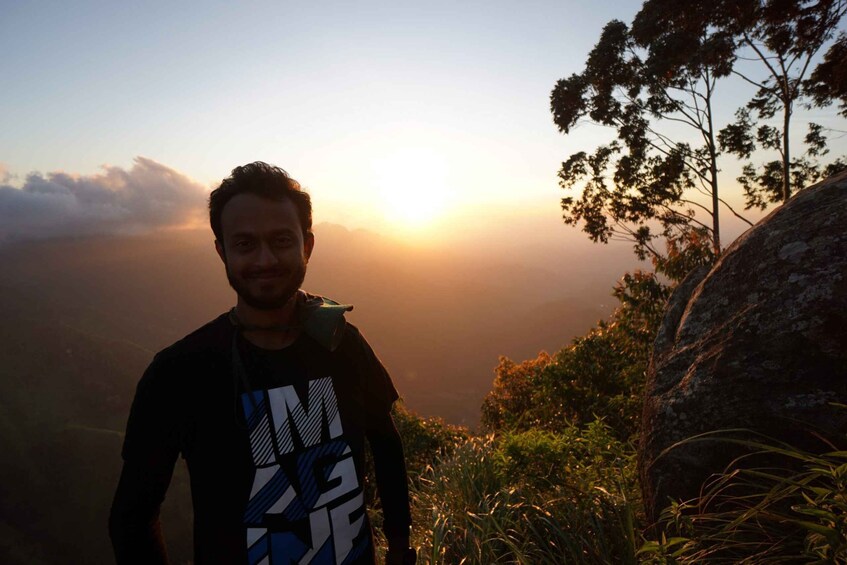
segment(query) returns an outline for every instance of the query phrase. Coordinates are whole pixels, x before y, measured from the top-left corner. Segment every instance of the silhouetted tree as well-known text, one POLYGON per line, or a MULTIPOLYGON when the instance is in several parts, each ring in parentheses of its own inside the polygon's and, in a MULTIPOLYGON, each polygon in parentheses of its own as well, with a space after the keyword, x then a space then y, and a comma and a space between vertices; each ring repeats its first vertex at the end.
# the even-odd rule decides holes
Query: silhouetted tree
POLYGON ((579 152, 567 158, 558 174, 563 189, 583 184, 582 196, 562 198, 565 223, 574 225, 581 221, 592 240, 607 243, 611 238, 633 241, 639 258, 661 259, 664 255, 656 239, 686 241, 688 232, 695 229, 710 236, 714 254, 720 251, 719 189, 716 135, 713 116, 713 98, 717 80, 730 74, 733 51, 732 38, 703 29, 693 34, 681 27, 673 34, 657 35, 649 18, 641 17, 630 30, 623 22, 613 21, 605 26, 599 41, 589 55, 584 71, 559 81, 551 94, 551 108, 556 126, 567 135, 584 118, 616 129, 617 139, 596 149, 594 153, 579 152), (693 147, 686 138, 674 138, 665 125, 688 127, 698 141, 693 147), (706 222, 697 218, 697 211, 710 217, 706 222))
MULTIPOLYGON (((803 158, 791 160, 788 137, 793 106, 804 96, 803 83, 814 102, 825 105, 844 94, 843 82, 829 81, 812 72, 817 81, 802 83, 814 55, 831 37, 844 12, 844 0, 795 1, 721 0, 646 0, 630 28, 621 21, 608 22, 587 60, 584 71, 558 81, 551 95, 551 110, 558 129, 567 135, 584 120, 616 129, 616 139, 590 153, 580 151, 567 158, 558 173, 562 188, 583 187, 581 196, 562 198, 563 220, 570 225, 580 224, 593 241, 632 240, 639 258, 651 257, 661 272, 666 256, 656 241, 664 238, 669 248, 679 249, 706 236, 711 240, 711 257, 700 254, 700 248, 684 255, 708 261, 721 252, 720 213, 722 207, 750 224, 724 201, 719 190, 719 149, 747 158, 760 148, 778 150, 781 160, 765 164, 758 170, 750 163, 739 180, 747 193, 747 207, 763 206, 789 196, 792 184, 805 184, 842 166, 841 160, 821 169, 816 158, 827 153, 822 127, 812 123, 806 138, 808 149, 803 158), (717 81, 734 74, 757 86, 756 96, 738 114, 738 121, 719 131, 713 114, 717 81), (769 73, 760 79, 738 68, 738 56, 745 57, 749 49, 769 73), (753 118, 764 121, 779 112, 783 113, 783 127, 761 125, 753 136, 753 118)), ((835 46, 827 56, 830 67, 844 68, 835 46)))
MULTIPOLYGON (((756 167, 751 163, 746 164, 738 180, 744 188, 748 208, 755 206, 763 209, 770 203, 789 200, 794 186, 799 187, 819 179, 823 171, 816 159, 828 153, 822 127, 810 122, 805 140, 809 149, 798 158, 792 157, 790 138, 791 124, 795 109, 807 95, 804 84, 816 55, 833 37, 839 23, 847 10, 847 3, 843 0, 747 0, 740 2, 731 2, 715 7, 715 16, 707 22, 734 35, 738 46, 746 57, 760 64, 755 67, 765 72, 754 73, 736 65, 732 72, 758 89, 752 99, 736 113, 736 122, 723 129, 719 137, 722 149, 746 160, 758 148, 777 151, 779 158, 756 167), (764 123, 780 114, 781 126, 764 123)), ((686 18, 685 10, 691 4, 705 4, 700 0, 696 2, 679 2, 675 11, 677 17, 686 18)), ((820 104, 828 104, 833 97, 820 91, 822 95, 812 98, 820 104)), ((817 84, 829 84, 822 80, 817 84)))

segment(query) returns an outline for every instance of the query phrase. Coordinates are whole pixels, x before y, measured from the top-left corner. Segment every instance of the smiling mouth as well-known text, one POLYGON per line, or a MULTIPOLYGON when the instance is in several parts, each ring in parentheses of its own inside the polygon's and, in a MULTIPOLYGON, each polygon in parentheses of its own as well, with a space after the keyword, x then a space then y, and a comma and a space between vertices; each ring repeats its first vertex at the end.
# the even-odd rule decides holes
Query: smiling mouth
POLYGON ((270 272, 262 272, 250 274, 245 278, 256 280, 270 280, 284 277, 288 273, 280 271, 272 271, 270 272))

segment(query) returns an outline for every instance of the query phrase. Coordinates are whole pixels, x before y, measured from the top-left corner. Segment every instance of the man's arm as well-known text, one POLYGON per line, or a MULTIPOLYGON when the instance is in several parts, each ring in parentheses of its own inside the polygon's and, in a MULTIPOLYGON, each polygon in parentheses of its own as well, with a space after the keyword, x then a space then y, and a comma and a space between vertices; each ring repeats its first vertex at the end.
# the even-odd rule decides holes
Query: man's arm
POLYGON ((169 462, 165 460, 143 464, 137 462, 125 461, 112 505, 109 520, 109 531, 117 563, 121 565, 128 564, 168 564, 168 559, 159 519, 159 511, 171 478, 175 459, 175 455, 169 462))
POLYGON ((373 426, 367 436, 373 456, 376 478, 376 483, 384 515, 384 531, 389 544, 389 551, 387 563, 406 563, 401 559, 410 546, 410 527, 411 523, 407 475, 401 439, 390 413, 386 412, 374 421, 373 426), (399 560, 392 560, 392 556, 399 556, 399 560))
POLYGON ((377 488, 383 509, 384 521, 383 528, 389 543, 389 549, 386 561, 387 565, 405 565, 415 562, 414 552, 410 550, 410 530, 411 520, 406 468, 401 439, 391 415, 391 406, 400 397, 387 371, 365 339, 354 326, 348 324, 346 338, 341 345, 342 352, 355 366, 362 379, 361 386, 369 400, 367 436, 374 462, 377 488))
POLYGON ((182 434, 178 423, 177 394, 165 366, 157 356, 145 372, 138 385, 128 420, 122 453, 124 464, 112 505, 109 520, 109 533, 118 565, 141 563, 166 564, 168 560, 159 518, 159 511, 171 479, 175 463, 179 453, 182 434))

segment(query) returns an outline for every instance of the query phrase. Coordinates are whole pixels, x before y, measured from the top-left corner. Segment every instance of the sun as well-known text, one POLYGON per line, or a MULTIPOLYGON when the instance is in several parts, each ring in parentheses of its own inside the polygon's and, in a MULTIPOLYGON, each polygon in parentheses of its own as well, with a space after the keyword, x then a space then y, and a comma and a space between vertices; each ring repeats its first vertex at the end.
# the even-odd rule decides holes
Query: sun
POLYGON ((429 225, 441 216, 447 207, 451 193, 448 181, 448 168, 443 157, 430 149, 404 148, 390 153, 374 161, 373 166, 377 185, 384 214, 391 224, 407 228, 420 228, 429 225))

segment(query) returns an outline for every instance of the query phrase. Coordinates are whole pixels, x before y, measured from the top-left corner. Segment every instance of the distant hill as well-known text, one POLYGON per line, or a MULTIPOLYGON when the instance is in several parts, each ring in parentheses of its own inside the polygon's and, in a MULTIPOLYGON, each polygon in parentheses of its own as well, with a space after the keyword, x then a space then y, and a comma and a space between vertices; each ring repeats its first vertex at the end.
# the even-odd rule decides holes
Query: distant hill
MULTIPOLYGON (((584 249, 576 249, 571 280, 552 264, 524 263, 521 256, 498 256, 496 252, 477 253, 475 249, 425 248, 410 246, 363 230, 351 231, 337 225, 323 224, 316 227, 317 245, 304 287, 356 306, 350 317, 368 337, 390 371, 409 406, 427 415, 439 415, 454 423, 475 424, 481 399, 490 387, 499 354, 521 359, 535 356, 540 349, 556 350, 609 313, 611 284, 624 269, 608 262, 593 269, 585 262, 584 249)), ((109 237, 23 243, 0 250, 0 261, 7 266, 0 275, 0 313, 17 312, 40 323, 128 344, 148 357, 228 308, 235 302, 207 230, 160 233, 133 237, 109 237)), ((112 375, 115 379, 138 380, 140 364, 131 372, 123 368, 112 375)), ((28 344, 36 352, 38 343, 28 344)))
MULTIPOLYGON (((356 306, 349 318, 365 333, 392 374, 408 405, 426 415, 438 415, 454 423, 475 424, 482 397, 489 389, 499 354, 521 359, 535 356, 540 349, 556 350, 609 313, 611 286, 624 269, 608 260, 629 256, 611 252, 604 265, 586 262, 585 245, 574 251, 573 275, 562 274, 561 265, 543 264, 536 257, 530 265, 519 256, 501 256, 490 250, 413 247, 363 230, 350 231, 340 226, 323 224, 316 227, 317 245, 305 284, 306 289, 356 306)), ((101 379, 124 391, 131 389, 151 355, 230 307, 235 302, 207 230, 160 233, 145 236, 92 238, 24 243, 0 250, 0 261, 5 267, 0 275, 0 331, 8 330, 12 313, 49 328, 52 336, 79 334, 124 345, 134 352, 133 363, 115 363, 101 379)), ((44 336, 37 333, 22 336, 15 365, 25 366, 42 346, 44 336)), ((52 374, 48 362, 63 363, 62 359, 39 360, 43 374, 52 374)), ((99 351, 76 351, 76 355, 101 355, 99 351)))
MULTIPOLYGON (((119 337, 91 333, 68 322, 82 309, 35 299, 33 293, 2 287, 0 341, 0 451, 3 455, 0 467, 0 562, 11 564, 75 562, 82 563, 108 563, 112 558, 106 530, 108 511, 119 473, 123 429, 138 376, 150 360, 151 352, 119 337)), ((162 515, 175 540, 190 540, 191 513, 185 470, 178 471, 162 515)), ((179 541, 171 548, 177 564, 190 559, 190 543, 179 541)))

